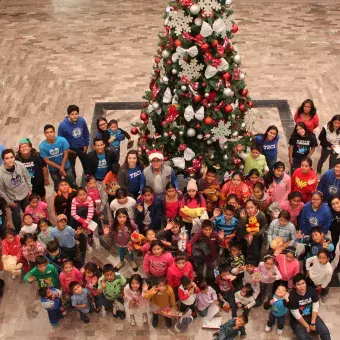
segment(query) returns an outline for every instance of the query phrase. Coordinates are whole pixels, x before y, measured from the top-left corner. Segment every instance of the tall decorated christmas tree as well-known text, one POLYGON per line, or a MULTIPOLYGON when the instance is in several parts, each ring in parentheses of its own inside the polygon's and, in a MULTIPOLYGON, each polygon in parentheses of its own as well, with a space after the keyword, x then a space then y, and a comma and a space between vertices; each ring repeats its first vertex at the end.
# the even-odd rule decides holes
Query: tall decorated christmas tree
POLYGON ((140 115, 141 122, 131 129, 132 134, 139 134, 138 143, 139 152, 147 164, 148 153, 154 150, 162 150, 165 160, 170 160, 177 173, 185 173, 191 176, 197 176, 203 165, 216 168, 221 175, 228 171, 242 169, 242 163, 234 151, 236 144, 249 145, 251 137, 244 119, 247 112, 253 105, 246 88, 245 75, 240 68, 241 58, 234 43, 234 35, 239 29, 232 20, 233 11, 230 6, 231 0, 178 0, 170 1, 164 16, 165 34, 161 35, 149 89, 143 98, 147 101, 140 115))

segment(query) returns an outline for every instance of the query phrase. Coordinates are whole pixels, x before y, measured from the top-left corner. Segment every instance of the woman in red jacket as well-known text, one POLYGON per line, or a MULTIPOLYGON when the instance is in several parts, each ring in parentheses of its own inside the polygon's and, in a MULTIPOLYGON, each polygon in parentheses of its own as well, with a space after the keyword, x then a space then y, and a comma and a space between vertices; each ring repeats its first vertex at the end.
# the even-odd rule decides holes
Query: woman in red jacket
POLYGON ((291 178, 291 186, 292 184, 291 190, 292 192, 297 191, 302 193, 302 202, 306 203, 311 200, 312 193, 316 190, 317 184, 317 176, 315 172, 312 168, 312 162, 311 158, 307 157, 301 161, 301 166, 295 170, 291 178))
POLYGON ((308 99, 306 99, 300 106, 295 114, 294 119, 295 123, 302 122, 304 122, 308 130, 311 132, 319 126, 319 118, 317 114, 316 109, 312 100, 308 99))

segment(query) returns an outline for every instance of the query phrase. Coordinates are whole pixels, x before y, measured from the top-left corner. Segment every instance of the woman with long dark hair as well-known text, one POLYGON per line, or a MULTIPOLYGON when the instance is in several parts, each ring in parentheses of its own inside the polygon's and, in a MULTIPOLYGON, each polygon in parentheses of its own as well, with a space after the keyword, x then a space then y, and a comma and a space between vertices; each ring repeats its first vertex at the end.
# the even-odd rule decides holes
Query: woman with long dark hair
POLYGON ((294 116, 294 120, 296 124, 299 122, 304 122, 306 126, 309 131, 312 132, 319 126, 319 117, 318 117, 316 108, 312 100, 310 99, 306 99, 301 105, 298 109, 294 116))

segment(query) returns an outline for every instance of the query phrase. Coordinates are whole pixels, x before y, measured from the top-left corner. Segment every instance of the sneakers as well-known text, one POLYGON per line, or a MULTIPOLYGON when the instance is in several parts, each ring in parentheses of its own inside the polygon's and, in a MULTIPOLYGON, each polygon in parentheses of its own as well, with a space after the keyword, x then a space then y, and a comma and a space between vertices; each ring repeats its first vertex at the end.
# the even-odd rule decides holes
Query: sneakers
POLYGON ((134 260, 132 260, 131 259, 130 264, 134 272, 137 272, 138 270, 138 266, 134 260))
POLYGON ((55 328, 59 327, 59 324, 57 323, 51 323, 52 327, 55 328))
POLYGON ((115 304, 112 308, 112 314, 114 318, 118 318, 117 307, 116 309, 115 304))
POLYGON ((130 315, 130 324, 131 326, 135 326, 136 324, 135 318, 134 315, 130 315))
POLYGON ((197 319, 197 317, 198 317, 196 312, 192 312, 192 314, 191 314, 193 318, 193 319, 197 319))
POLYGON ((115 270, 118 271, 124 266, 125 262, 120 262, 115 266, 115 270))
POLYGON ((124 320, 126 316, 125 312, 123 311, 117 311, 117 316, 122 320, 124 320))
POLYGON ((283 331, 282 329, 277 329, 277 333, 278 335, 282 335, 283 331))
POLYGON ((82 321, 86 324, 89 323, 90 319, 89 321, 89 318, 87 318, 84 320, 82 321))
POLYGON ((158 325, 158 315, 157 314, 153 314, 152 325, 155 329, 158 325))
POLYGON ((60 310, 63 316, 65 316, 67 313, 66 309, 64 307, 60 307, 60 310))
POLYGON ((143 313, 142 316, 142 322, 143 324, 147 324, 148 322, 148 317, 147 313, 143 313))
POLYGON ((267 326, 265 328, 265 332, 267 332, 267 333, 271 331, 271 327, 267 326))
POLYGON ((170 318, 165 318, 165 322, 167 327, 170 328, 172 327, 172 322, 170 318))

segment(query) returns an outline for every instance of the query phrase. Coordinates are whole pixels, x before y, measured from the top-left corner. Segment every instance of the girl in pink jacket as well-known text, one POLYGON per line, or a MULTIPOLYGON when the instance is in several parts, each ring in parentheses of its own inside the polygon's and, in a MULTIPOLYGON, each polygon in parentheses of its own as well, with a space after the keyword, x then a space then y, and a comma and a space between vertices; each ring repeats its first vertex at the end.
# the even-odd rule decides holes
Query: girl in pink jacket
POLYGON ((175 259, 173 263, 170 267, 167 272, 167 280, 169 285, 174 289, 175 295, 176 295, 178 287, 181 285, 181 279, 184 275, 185 276, 189 277, 192 281, 194 278, 193 267, 189 261, 187 261, 186 257, 182 255, 180 255, 175 257, 175 259))
MULTIPOLYGON (((297 259, 296 260, 297 253, 295 248, 291 246, 290 246, 285 249, 284 254, 277 254, 276 257, 277 264, 282 277, 281 281, 285 281, 283 283, 290 288, 293 288, 292 278, 297 274, 299 273, 299 263, 297 259)), ((275 291, 276 287, 274 287, 275 291)))
POLYGON ((83 276, 81 272, 75 267, 74 266, 72 261, 67 259, 65 259, 62 263, 62 271, 59 276, 59 279, 62 290, 64 294, 70 294, 69 287, 70 282, 75 281, 77 281, 81 286, 82 284, 83 276))
POLYGON ((264 177, 265 185, 269 190, 270 197, 272 202, 277 202, 280 204, 287 200, 289 194, 291 190, 291 179, 289 175, 285 173, 285 166, 283 162, 279 161, 274 164, 272 171, 271 169, 264 177))
POLYGON ((143 265, 145 273, 147 277, 152 277, 150 276, 156 277, 165 278, 167 274, 168 268, 172 265, 173 261, 173 255, 169 252, 164 252, 164 246, 162 242, 158 240, 156 240, 151 243, 150 247, 150 251, 146 254, 143 261, 143 265))

